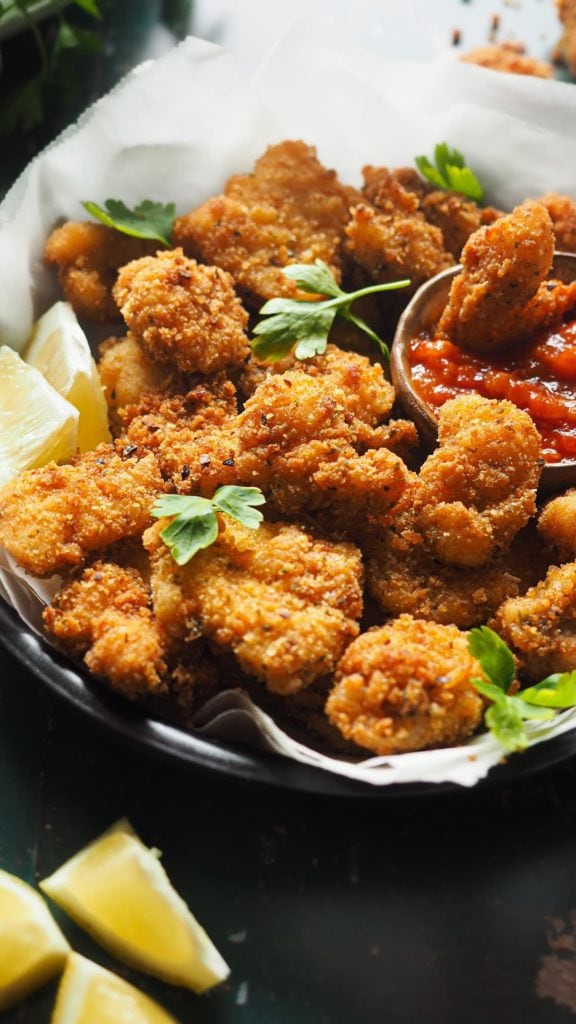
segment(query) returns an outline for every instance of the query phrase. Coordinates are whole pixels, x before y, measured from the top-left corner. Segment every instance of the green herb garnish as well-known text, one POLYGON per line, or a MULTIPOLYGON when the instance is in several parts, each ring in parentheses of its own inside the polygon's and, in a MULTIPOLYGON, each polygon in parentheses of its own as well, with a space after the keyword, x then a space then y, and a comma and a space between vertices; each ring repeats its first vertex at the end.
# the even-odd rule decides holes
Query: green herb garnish
POLYGON ((424 178, 441 190, 455 191, 478 203, 482 203, 484 199, 484 191, 479 181, 471 169, 466 166, 464 156, 457 149, 449 147, 447 143, 441 143, 436 145, 434 152, 434 164, 425 156, 419 156, 415 158, 416 165, 424 178))
POLYGON ((303 360, 325 352, 329 333, 336 317, 340 317, 357 326, 377 344, 382 355, 388 358, 389 352, 388 347, 369 326, 365 321, 351 312, 350 307, 355 300, 367 295, 407 287, 411 282, 405 280, 370 286, 351 293, 344 292, 338 285, 329 267, 318 258, 314 264, 294 264, 283 268, 284 275, 295 282, 300 290, 317 295, 326 296, 324 300, 309 301, 275 297, 264 304, 259 313, 267 318, 260 321, 254 329, 255 339, 251 342, 254 353, 259 359, 274 362, 286 357, 295 346, 295 355, 297 359, 303 360))
POLYGON ((508 691, 515 676, 515 665, 512 653, 504 641, 486 625, 470 630, 468 641, 469 651, 479 662, 488 680, 473 679, 472 683, 478 691, 492 702, 485 713, 485 721, 488 728, 505 749, 511 752, 524 749, 529 743, 524 724, 526 720, 546 721, 553 718, 556 710, 576 706, 576 671, 554 674, 537 684, 521 691, 516 695, 510 695, 508 691))
POLYGON ((218 537, 218 523, 216 511, 223 512, 251 529, 257 529, 263 519, 262 513, 255 507, 266 503, 260 488, 226 485, 217 489, 212 499, 178 494, 168 494, 157 499, 150 512, 154 518, 174 517, 169 525, 161 531, 160 536, 171 552, 172 557, 178 565, 185 565, 199 550, 209 547, 218 537))
MULTIPOLYGON (((30 32, 34 39, 38 60, 37 67, 26 68, 19 85, 12 91, 0 97, 0 138, 6 138, 15 132, 27 132, 36 128, 45 118, 53 96, 72 99, 78 93, 77 72, 77 62, 83 55, 100 50, 103 42, 99 33, 76 25, 64 15, 63 8, 75 6, 97 21, 101 20, 100 0, 74 0, 70 5, 62 1, 53 13, 56 21, 55 31, 38 24, 36 15, 38 5, 37 0, 0 0, 0 23, 22 18, 22 26, 30 32)), ((2 71, 2 56, 0 52, 0 74, 2 71)))
POLYGON ((100 222, 125 234, 144 239, 156 240, 168 248, 172 246, 171 237, 175 217, 176 207, 174 203, 164 205, 148 200, 144 200, 131 211, 121 200, 107 199, 104 208, 93 202, 87 201, 82 203, 85 209, 100 222))

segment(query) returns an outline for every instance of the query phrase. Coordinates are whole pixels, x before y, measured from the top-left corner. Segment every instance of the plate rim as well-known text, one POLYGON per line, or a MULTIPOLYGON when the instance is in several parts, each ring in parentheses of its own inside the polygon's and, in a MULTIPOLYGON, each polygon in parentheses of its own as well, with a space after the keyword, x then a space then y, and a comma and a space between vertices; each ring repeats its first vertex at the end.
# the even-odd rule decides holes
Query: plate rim
POLYGON ((315 767, 294 762, 280 755, 207 737, 165 721, 102 687, 85 671, 24 622, 14 607, 0 596, 0 643, 22 667, 68 705, 122 742, 186 770, 194 770, 233 782, 313 796, 359 799, 393 799, 471 793, 505 782, 518 781, 568 760, 576 755, 576 729, 539 744, 491 769, 486 777, 469 789, 456 783, 414 782, 378 786, 336 775, 315 767))

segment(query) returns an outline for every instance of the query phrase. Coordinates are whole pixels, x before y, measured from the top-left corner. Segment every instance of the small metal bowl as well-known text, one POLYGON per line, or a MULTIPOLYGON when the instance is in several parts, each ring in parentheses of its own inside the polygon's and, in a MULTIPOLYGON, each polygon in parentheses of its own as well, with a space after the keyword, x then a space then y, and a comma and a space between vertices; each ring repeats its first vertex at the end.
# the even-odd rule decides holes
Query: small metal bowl
MULTIPOLYGON (((399 401, 418 428, 424 447, 433 448, 437 441, 437 420, 432 407, 419 396, 413 386, 408 356, 410 340, 426 331, 433 331, 446 304, 452 280, 463 268, 458 265, 439 274, 427 282, 416 292, 399 320, 391 349, 391 375, 399 401)), ((545 492, 559 491, 576 485, 576 460, 566 460, 558 463, 547 463, 543 469, 540 482, 540 491, 545 492)), ((576 280, 576 254, 556 252, 550 276, 567 283, 576 280)))

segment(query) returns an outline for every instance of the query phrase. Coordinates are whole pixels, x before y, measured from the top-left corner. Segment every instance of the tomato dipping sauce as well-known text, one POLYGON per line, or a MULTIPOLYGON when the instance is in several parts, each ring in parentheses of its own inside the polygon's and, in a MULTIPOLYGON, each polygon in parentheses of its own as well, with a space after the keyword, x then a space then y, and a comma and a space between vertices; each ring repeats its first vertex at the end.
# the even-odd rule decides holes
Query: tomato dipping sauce
POLYGON ((530 414, 542 437, 544 459, 550 463, 576 459, 576 319, 537 336, 531 341, 509 349, 499 358, 469 354, 445 339, 435 338, 425 333, 411 340, 408 357, 414 391, 435 411, 448 400, 460 394, 475 392, 486 398, 507 399, 530 414))

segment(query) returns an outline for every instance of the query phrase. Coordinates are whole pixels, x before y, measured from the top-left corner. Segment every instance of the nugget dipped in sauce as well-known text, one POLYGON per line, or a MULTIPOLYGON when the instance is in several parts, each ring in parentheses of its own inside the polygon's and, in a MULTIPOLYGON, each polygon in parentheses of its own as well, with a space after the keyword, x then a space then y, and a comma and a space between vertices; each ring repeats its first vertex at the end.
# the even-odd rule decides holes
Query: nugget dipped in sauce
POLYGON ((495 354, 533 335, 540 329, 561 321, 563 314, 576 302, 576 285, 545 280, 552 266, 554 250, 554 234, 552 221, 545 207, 533 201, 527 201, 493 223, 480 229, 471 236, 463 249, 461 259, 463 270, 453 280, 447 305, 438 324, 436 333, 466 350, 476 353, 495 354))
POLYGON ((363 634, 350 644, 338 665, 334 685, 326 704, 327 717, 341 732, 344 737, 380 756, 461 743, 478 728, 482 719, 483 701, 471 683, 472 678, 482 678, 483 672, 475 658, 469 653, 466 636, 454 626, 419 620, 409 615, 402 615, 397 619, 363 634))

